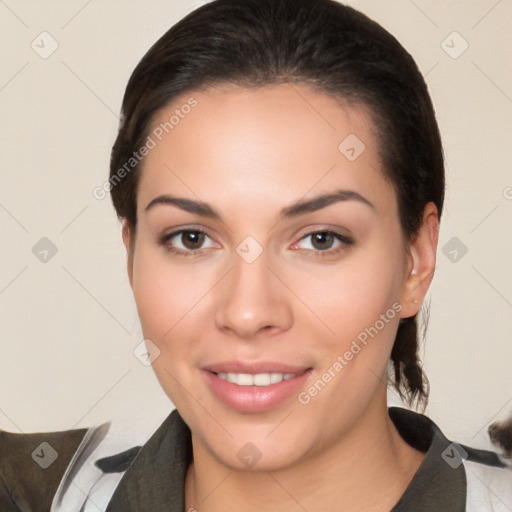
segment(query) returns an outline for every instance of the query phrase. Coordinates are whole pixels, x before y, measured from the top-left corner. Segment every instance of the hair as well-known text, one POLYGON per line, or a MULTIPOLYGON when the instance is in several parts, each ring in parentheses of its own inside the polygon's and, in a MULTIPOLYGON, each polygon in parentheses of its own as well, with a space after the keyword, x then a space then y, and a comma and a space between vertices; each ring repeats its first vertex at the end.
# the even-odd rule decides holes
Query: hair
MULTIPOLYGON (((145 142, 157 113, 182 94, 224 84, 253 88, 282 83, 306 84, 315 90, 365 108, 369 112, 377 131, 378 148, 385 178, 393 185, 397 198, 400 224, 406 241, 413 240, 421 225, 424 206, 431 201, 436 205, 440 219, 444 198, 444 166, 442 145, 433 107, 426 84, 413 58, 389 32, 360 12, 333 0, 216 0, 193 11, 170 28, 148 51, 136 66, 128 82, 123 100, 118 134, 112 149, 110 168, 111 197, 118 216, 135 232, 137 221, 136 196, 141 164, 136 165, 119 180, 119 171, 145 142)), ((429 392, 428 380, 420 364, 417 320, 415 316, 400 320, 391 354, 390 371, 395 389, 410 405, 416 400, 426 405, 429 392)))

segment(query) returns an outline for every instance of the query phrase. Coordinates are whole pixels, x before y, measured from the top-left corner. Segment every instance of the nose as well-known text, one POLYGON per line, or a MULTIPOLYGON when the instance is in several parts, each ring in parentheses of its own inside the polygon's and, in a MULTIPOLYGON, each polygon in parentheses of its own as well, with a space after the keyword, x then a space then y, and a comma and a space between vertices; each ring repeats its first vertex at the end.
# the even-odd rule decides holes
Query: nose
POLYGON ((217 288, 214 317, 217 328, 240 338, 253 340, 264 335, 270 336, 289 329, 293 322, 293 317, 291 299, 293 295, 285 283, 286 279, 279 275, 279 270, 272 267, 265 249, 255 261, 249 262, 238 254, 234 253, 232 267, 217 288))

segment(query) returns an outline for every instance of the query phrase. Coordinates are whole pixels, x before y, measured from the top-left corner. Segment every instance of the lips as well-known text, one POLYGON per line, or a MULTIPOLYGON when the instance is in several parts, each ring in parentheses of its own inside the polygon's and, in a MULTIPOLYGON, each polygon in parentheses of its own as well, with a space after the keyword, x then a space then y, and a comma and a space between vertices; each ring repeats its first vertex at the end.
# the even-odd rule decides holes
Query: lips
POLYGON ((208 387, 219 400, 231 408, 240 412, 263 412, 275 408, 288 402, 303 388, 313 370, 311 367, 286 364, 277 362, 265 361, 250 363, 245 363, 234 361, 210 364, 202 368, 202 374, 208 387), (241 379, 239 384, 237 379, 241 379))

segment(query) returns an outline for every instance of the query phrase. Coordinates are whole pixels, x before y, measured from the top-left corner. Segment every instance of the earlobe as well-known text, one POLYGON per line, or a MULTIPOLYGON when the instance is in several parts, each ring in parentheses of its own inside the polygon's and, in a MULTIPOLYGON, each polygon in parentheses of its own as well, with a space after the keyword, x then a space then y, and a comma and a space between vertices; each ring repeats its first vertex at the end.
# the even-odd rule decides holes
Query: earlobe
POLYGON ((127 271, 129 279, 130 285, 133 289, 133 235, 132 229, 129 224, 127 220, 125 219, 122 226, 122 237, 127 253, 127 271))
POLYGON ((416 236, 410 243, 408 251, 409 265, 407 270, 408 274, 405 281, 402 294, 402 319, 416 315, 419 310, 433 278, 436 261, 436 253, 438 241, 438 237, 439 221, 437 209, 434 203, 430 202, 425 206, 421 225, 416 236))

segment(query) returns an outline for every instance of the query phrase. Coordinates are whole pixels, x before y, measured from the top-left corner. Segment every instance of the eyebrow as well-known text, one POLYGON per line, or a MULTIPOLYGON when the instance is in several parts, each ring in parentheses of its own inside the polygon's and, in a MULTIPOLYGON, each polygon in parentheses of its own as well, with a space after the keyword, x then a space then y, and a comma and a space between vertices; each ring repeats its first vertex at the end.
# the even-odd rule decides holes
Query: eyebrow
MULTIPOLYGON (((284 208, 280 211, 279 218, 284 219, 295 217, 307 213, 317 211, 337 202, 350 201, 356 201, 366 205, 375 211, 375 206, 367 199, 357 192, 350 190, 344 190, 340 189, 331 193, 325 194, 306 200, 300 200, 284 208)), ((208 203, 185 198, 177 197, 165 194, 154 198, 145 208, 146 212, 158 205, 173 205, 185 211, 216 220, 222 221, 220 214, 213 209, 208 203)))

